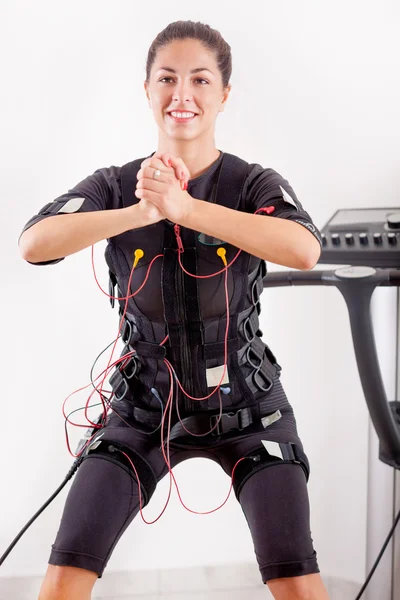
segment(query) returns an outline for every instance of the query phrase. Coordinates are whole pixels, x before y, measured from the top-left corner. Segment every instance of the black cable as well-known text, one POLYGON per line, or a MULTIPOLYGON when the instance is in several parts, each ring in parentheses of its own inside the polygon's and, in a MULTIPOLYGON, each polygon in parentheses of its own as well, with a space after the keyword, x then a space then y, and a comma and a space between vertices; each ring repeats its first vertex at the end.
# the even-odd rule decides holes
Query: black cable
MULTIPOLYGON (((29 521, 18 534, 2 556, 0 558, 0 567, 26 531, 40 515, 49 505, 56 497, 61 491, 72 477, 82 462, 84 458, 83 453, 78 457, 77 457, 68 473, 63 482, 59 487, 53 494, 39 510, 29 521)), ((67 419, 74 413, 85 409, 85 407, 81 407, 71 412, 67 417, 67 419)), ((101 403, 89 406, 90 408, 101 405, 101 403)), ((65 422, 65 427, 66 429, 67 420, 65 422)))
MULTIPOLYGON (((0 566, 4 561, 26 531, 30 526, 56 497, 61 491, 72 477, 80 465, 83 460, 84 456, 82 453, 74 462, 64 481, 54 493, 24 527, 10 545, 0 559, 0 566)), ((96 364, 100 357, 115 341, 114 339, 97 357, 94 362, 90 372, 90 379, 93 387, 99 392, 100 396, 105 399, 108 405, 109 399, 101 394, 95 385, 93 379, 93 372, 96 364)), ((77 409, 76 409, 69 413, 65 422, 65 430, 67 433, 67 423, 70 416, 78 411, 86 409, 82 407, 77 409)), ((90 406, 87 408, 92 408, 96 406, 101 406, 101 402, 90 406)), ((161 408, 164 408, 160 399, 161 408)))
POLYGON ((39 510, 30 520, 19 533, 10 545, 5 552, 0 558, 0 567, 7 557, 23 535, 30 526, 39 516, 55 498, 65 486, 67 482, 71 479, 83 460, 83 456, 81 454, 74 462, 71 468, 63 482, 59 487, 53 494, 39 510))
MULTIPOLYGON (((102 402, 91 405, 87 408, 93 408, 97 406, 103 405, 103 400, 110 407, 109 400, 97 387, 94 382, 93 377, 93 372, 97 362, 101 356, 109 348, 114 344, 116 340, 114 340, 104 349, 103 349, 96 358, 91 368, 90 373, 90 379, 92 387, 98 392, 102 402)), ((85 410, 85 406, 80 408, 76 409, 69 413, 66 418, 64 423, 65 433, 68 439, 68 435, 67 426, 68 420, 71 415, 81 410, 85 410)), ((118 340, 121 336, 118 336, 117 339, 118 340)), ((90 425, 87 426, 90 428, 90 425)))
POLYGON ((117 340, 113 340, 103 351, 102 350, 95 360, 92 366, 90 373, 90 378, 93 388, 101 395, 99 390, 95 384, 94 385, 93 376, 93 372, 97 362, 103 353, 104 354, 119 338, 120 340, 121 335, 118 335, 117 340))
POLYGON ((120 419, 125 424, 132 429, 146 435, 152 435, 156 433, 161 427, 164 408, 162 400, 158 392, 153 387, 151 390, 153 394, 159 403, 161 407, 161 414, 160 423, 154 430, 150 431, 146 431, 142 428, 139 429, 130 424, 126 422, 110 403, 111 398, 108 398, 102 394, 98 388, 95 384, 93 380, 93 372, 97 362, 103 353, 112 345, 119 339, 122 337, 120 333, 116 340, 114 340, 98 355, 93 364, 90 373, 90 377, 91 383, 94 389, 98 392, 100 396, 105 402, 113 411, 120 419))
POLYGON ((372 568, 363 586, 360 591, 355 600, 360 600, 374 573, 383 555, 390 540, 394 533, 394 531, 400 519, 400 510, 387 537, 375 563, 372 568))
MULTIPOLYGON (((56 497, 61 491, 72 477, 84 459, 84 454, 82 453, 74 462, 66 477, 60 486, 37 512, 28 522, 18 534, 0 558, 0 566, 1 566, 25 532, 56 497)), ((85 406, 72 411, 67 417, 65 421, 65 428, 66 430, 68 418, 74 413, 85 409, 85 406)), ((102 402, 89 407, 99 406, 102 402)), ((162 402, 160 398, 161 407, 163 411, 163 408, 162 402)))

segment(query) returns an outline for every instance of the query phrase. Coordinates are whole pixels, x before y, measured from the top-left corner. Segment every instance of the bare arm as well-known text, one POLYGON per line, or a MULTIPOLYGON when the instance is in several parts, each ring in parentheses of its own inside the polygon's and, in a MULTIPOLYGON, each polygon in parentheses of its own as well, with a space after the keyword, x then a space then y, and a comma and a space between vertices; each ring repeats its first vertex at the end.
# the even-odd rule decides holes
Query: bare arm
POLYGON ((126 208, 70 214, 55 215, 42 220, 29 228, 20 236, 19 247, 22 258, 33 263, 51 260, 68 256, 92 245, 104 239, 110 238, 129 230, 149 225, 151 221, 139 203, 126 208))
POLYGON ((253 255, 270 262, 301 270, 311 270, 318 261, 321 251, 320 245, 316 238, 303 226, 286 219, 249 214, 212 203, 192 198, 191 209, 180 222, 181 225, 223 240, 253 255))

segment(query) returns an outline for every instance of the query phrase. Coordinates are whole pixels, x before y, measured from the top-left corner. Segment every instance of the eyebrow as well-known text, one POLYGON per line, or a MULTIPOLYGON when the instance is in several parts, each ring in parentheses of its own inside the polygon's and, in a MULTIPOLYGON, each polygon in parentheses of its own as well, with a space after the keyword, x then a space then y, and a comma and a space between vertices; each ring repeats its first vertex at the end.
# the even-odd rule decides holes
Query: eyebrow
MULTIPOLYGON (((191 69, 190 73, 193 74, 203 71, 207 71, 214 75, 214 73, 207 68, 197 68, 192 70, 191 69)), ((176 73, 176 70, 173 69, 169 67, 161 67, 158 71, 164 70, 172 73, 176 73)))

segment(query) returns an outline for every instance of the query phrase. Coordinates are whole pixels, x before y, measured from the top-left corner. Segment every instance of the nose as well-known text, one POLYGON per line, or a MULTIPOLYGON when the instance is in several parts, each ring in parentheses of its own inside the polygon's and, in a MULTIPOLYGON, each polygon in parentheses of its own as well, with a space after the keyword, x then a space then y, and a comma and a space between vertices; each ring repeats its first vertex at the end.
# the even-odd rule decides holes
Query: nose
POLYGON ((179 103, 182 99, 182 102, 191 102, 193 98, 193 95, 191 90, 190 89, 190 84, 187 83, 183 81, 181 83, 176 85, 173 95, 173 101, 179 103))

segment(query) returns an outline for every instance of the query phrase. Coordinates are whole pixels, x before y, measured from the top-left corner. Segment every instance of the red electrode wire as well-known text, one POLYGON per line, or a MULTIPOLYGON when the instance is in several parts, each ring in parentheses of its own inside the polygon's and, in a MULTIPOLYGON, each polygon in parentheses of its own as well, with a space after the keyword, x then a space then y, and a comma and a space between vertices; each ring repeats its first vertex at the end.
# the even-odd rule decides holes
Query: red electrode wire
MULTIPOLYGON (((220 386, 225 376, 227 365, 227 345, 229 324, 228 268, 235 262, 242 250, 239 251, 228 265, 225 258, 225 252, 218 251, 224 263, 224 269, 215 273, 201 276, 190 273, 183 267, 180 256, 184 251, 183 245, 180 234, 180 226, 176 224, 174 228, 177 241, 178 260, 181 269, 188 275, 200 279, 212 277, 225 272, 225 291, 227 307, 227 323, 224 341, 224 370, 220 381, 216 388, 207 396, 203 398, 195 398, 189 395, 183 388, 170 362, 166 358, 164 361, 168 369, 170 377, 170 392, 161 423, 161 450, 170 474, 170 487, 166 503, 161 513, 155 520, 150 522, 146 521, 142 512, 142 499, 140 479, 133 463, 127 454, 119 450, 129 461, 135 473, 137 479, 139 490, 140 514, 145 523, 152 524, 156 522, 165 511, 170 500, 172 489, 172 480, 175 485, 179 499, 185 509, 194 514, 210 514, 222 508, 228 500, 232 490, 234 473, 237 466, 245 457, 238 460, 234 466, 232 472, 230 489, 227 498, 220 506, 210 511, 204 512, 193 511, 186 506, 182 500, 178 485, 170 464, 170 437, 173 400, 174 379, 181 390, 189 399, 201 401, 208 399, 218 390, 220 413, 216 425, 208 432, 204 434, 195 434, 184 427, 179 411, 178 396, 176 394, 176 407, 179 420, 185 430, 191 435, 201 437, 210 433, 216 428, 222 417, 222 402, 220 392, 220 386), (169 415, 166 444, 167 448, 167 455, 164 448, 164 424, 169 409, 169 415)), ((95 381, 104 374, 104 377, 99 387, 94 389, 85 405, 85 417, 92 426, 99 430, 102 426, 92 423, 87 416, 88 405, 93 394, 97 391, 100 395, 104 410, 103 417, 106 418, 109 409, 114 410, 110 403, 107 411, 104 404, 102 387, 109 371, 122 361, 123 365, 134 352, 125 355, 117 360, 111 365, 112 359, 128 306, 128 300, 133 297, 142 290, 148 279, 150 271, 155 260, 163 256, 162 254, 155 256, 149 265, 145 279, 137 291, 129 295, 132 277, 138 262, 143 255, 141 249, 135 252, 135 259, 130 275, 127 287, 127 296, 120 298, 112 296, 102 289, 97 278, 94 262, 94 246, 92 246, 92 264, 95 280, 100 290, 111 299, 120 301, 125 300, 125 306, 120 321, 118 333, 106 369, 96 377, 95 381), (136 256, 138 252, 142 254, 138 257, 136 256)), ((262 212, 271 215, 275 208, 272 206, 258 209, 255 214, 262 212)), ((66 416, 64 410, 65 403, 72 394, 63 402, 63 414, 67 421, 74 426, 83 427, 88 426, 71 423, 66 416)), ((80 453, 87 447, 96 432, 88 441, 80 453)), ((169 339, 167 335, 160 345, 164 344, 169 339)), ((89 385, 72 393, 86 389, 89 385)), ((68 449, 71 452, 67 438, 68 449)))
MULTIPOLYGON (((85 418, 89 421, 87 425, 70 424, 80 427, 88 427, 88 424, 94 428, 99 429, 103 426, 94 423, 88 418, 87 413, 88 405, 93 395, 97 391, 100 395, 101 400, 103 407, 103 419, 105 420, 110 409, 118 414, 110 404, 109 407, 107 411, 106 411, 103 400, 103 392, 102 387, 109 371, 121 361, 125 361, 128 357, 128 355, 118 359, 114 364, 110 365, 119 337, 123 322, 123 319, 126 313, 128 303, 128 299, 134 297, 143 288, 146 283, 152 266, 155 260, 164 255, 156 255, 149 265, 146 277, 143 283, 136 292, 131 295, 124 298, 115 298, 111 296, 101 288, 97 278, 94 262, 94 248, 92 245, 92 266, 95 279, 101 291, 110 298, 126 301, 124 313, 121 318, 118 333, 112 351, 110 359, 106 368, 102 373, 104 373, 104 377, 100 384, 99 388, 95 388, 90 395, 85 406, 85 418)), ((88 385, 75 391, 66 398, 63 404, 62 410, 64 418, 69 422, 68 418, 65 414, 64 409, 66 401, 74 394, 90 386, 91 384, 88 385)), ((71 451, 67 433, 67 446, 70 453, 73 457, 80 456, 90 442, 93 436, 87 442, 78 455, 76 455, 71 451)), ((131 272, 128 284, 128 294, 130 289, 131 281, 134 271, 136 265, 135 264, 131 272)), ((122 418, 123 417, 119 417, 125 422, 122 418)))

